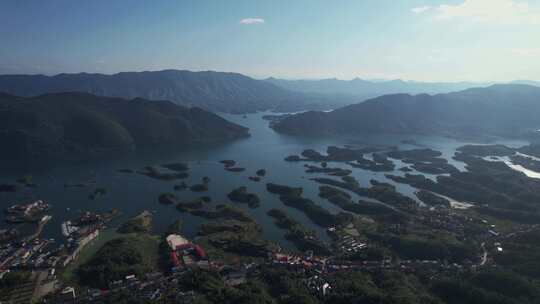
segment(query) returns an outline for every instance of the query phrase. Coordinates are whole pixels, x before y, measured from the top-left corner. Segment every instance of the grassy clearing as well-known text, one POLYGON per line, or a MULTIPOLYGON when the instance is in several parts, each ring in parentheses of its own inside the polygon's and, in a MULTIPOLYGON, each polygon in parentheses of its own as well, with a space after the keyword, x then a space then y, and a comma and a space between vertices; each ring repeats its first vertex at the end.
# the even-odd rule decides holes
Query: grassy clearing
POLYGON ((80 253, 77 259, 73 261, 64 269, 60 275, 63 281, 68 282, 76 282, 77 280, 75 271, 79 266, 87 261, 107 242, 116 238, 123 237, 123 235, 116 232, 116 229, 106 229, 108 230, 101 231, 98 237, 88 244, 80 253))
POLYGON ((143 234, 137 234, 115 239, 108 242, 102 247, 85 263, 80 265, 76 273, 81 284, 97 288, 106 288, 111 281, 123 279, 129 275, 143 276, 148 273, 158 270, 159 254, 159 238, 143 234))

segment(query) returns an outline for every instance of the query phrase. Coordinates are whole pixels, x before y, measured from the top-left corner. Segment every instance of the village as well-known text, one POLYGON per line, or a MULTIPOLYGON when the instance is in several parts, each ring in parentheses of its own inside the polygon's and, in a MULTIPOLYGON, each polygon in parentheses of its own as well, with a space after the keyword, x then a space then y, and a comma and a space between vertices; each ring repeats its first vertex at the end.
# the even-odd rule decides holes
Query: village
MULTIPOLYGON (((54 294, 54 303, 91 303, 118 293, 128 292, 142 299, 155 300, 172 294, 188 304, 194 296, 194 290, 180 290, 176 287, 179 279, 190 275, 195 270, 203 270, 219 274, 227 286, 236 286, 244 283, 252 276, 265 267, 280 268, 301 275, 306 287, 319 297, 323 297, 332 292, 332 283, 328 278, 336 273, 350 271, 375 272, 389 270, 406 273, 427 272, 435 276, 445 273, 457 273, 486 266, 492 263, 491 255, 501 253, 505 242, 525 232, 538 229, 538 225, 527 225, 509 233, 504 234, 496 231, 496 226, 482 219, 477 223, 486 227, 482 236, 482 250, 476 259, 462 263, 452 263, 438 259, 411 260, 403 259, 361 260, 347 260, 342 256, 361 253, 369 249, 371 245, 367 239, 361 237, 354 225, 350 224, 328 228, 327 232, 332 238, 329 250, 335 254, 328 256, 316 256, 312 250, 301 252, 282 249, 267 252, 267 258, 258 262, 238 262, 230 265, 218 259, 214 260, 207 253, 203 247, 176 233, 167 235, 164 239, 168 247, 170 267, 167 271, 156 271, 140 276, 133 274, 126 276, 122 279, 109 282, 107 289, 95 289, 69 285, 62 281, 58 274, 75 261, 88 244, 99 238, 101 232, 107 228, 106 224, 118 211, 100 214, 88 211, 82 212, 77 217, 62 223, 60 228, 66 241, 40 238, 39 234, 52 216, 44 214, 51 206, 41 201, 33 203, 10 206, 5 212, 12 214, 30 214, 34 217, 40 214, 41 218, 36 224, 36 232, 29 236, 16 238, 4 243, 0 248, 0 279, 9 274, 23 271, 31 274, 31 283, 27 283, 24 288, 18 288, 3 296, 3 300, 8 299, 17 303, 25 303, 42 299, 45 303, 54 294)), ((465 228, 473 219, 444 208, 423 211, 418 218, 422 223, 453 230, 458 235, 464 236, 465 228)), ((4 230, 5 235, 18 235, 10 230, 4 230)), ((388 227, 393 231, 400 231, 400 226, 388 227)))
POLYGON ((29 235, 16 238, 19 234, 15 228, 6 230, 2 233, 13 235, 9 242, 0 245, 0 279, 13 272, 25 272, 31 274, 29 288, 12 290, 10 294, 2 296, 6 298, 18 299, 23 302, 38 299, 51 292, 57 290, 60 283, 56 274, 58 269, 64 268, 76 259, 82 250, 93 240, 99 236, 100 229, 104 228, 106 221, 110 219, 111 213, 103 215, 90 212, 85 212, 72 221, 63 222, 61 226, 62 232, 66 239, 64 243, 54 239, 47 239, 39 237, 43 229, 53 216, 44 213, 50 209, 51 205, 39 200, 32 203, 9 206, 5 211, 10 216, 5 221, 12 221, 12 217, 39 217, 39 221, 34 221, 37 230, 29 235))

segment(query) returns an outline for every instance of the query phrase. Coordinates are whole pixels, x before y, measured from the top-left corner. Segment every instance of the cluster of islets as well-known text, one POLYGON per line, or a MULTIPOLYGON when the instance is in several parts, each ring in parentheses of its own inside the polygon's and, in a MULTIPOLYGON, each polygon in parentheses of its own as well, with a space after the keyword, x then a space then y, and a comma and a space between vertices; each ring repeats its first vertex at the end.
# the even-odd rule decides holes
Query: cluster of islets
POLYGON ((47 211, 52 207, 47 203, 41 200, 39 200, 34 202, 25 204, 16 204, 9 207, 5 209, 5 213, 7 214, 6 221, 12 223, 34 222, 38 222, 42 219, 41 215, 47 211))

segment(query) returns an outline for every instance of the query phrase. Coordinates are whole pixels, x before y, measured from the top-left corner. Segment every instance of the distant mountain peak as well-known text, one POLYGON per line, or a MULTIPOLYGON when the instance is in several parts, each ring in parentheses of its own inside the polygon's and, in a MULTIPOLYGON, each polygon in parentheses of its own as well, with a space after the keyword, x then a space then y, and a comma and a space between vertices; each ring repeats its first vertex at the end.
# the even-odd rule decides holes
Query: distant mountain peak
POLYGON ((357 77, 350 80, 341 80, 333 78, 318 80, 298 80, 268 79, 267 81, 286 89, 306 93, 333 94, 355 96, 362 99, 367 99, 387 94, 402 93, 418 94, 422 93, 435 94, 458 91, 473 87, 486 86, 490 84, 484 83, 470 83, 466 82, 454 83, 406 81, 402 79, 382 80, 377 81, 364 79, 357 77))
POLYGON ((20 96, 28 97, 51 93, 77 91, 90 93, 101 96, 120 97, 130 99, 139 97, 151 100, 169 100, 181 105, 194 106, 220 112, 241 113, 275 109, 295 111, 313 108, 310 104, 311 100, 302 93, 293 92, 274 85, 267 81, 257 80, 238 73, 210 71, 193 71, 169 69, 159 71, 129 72, 122 72, 110 75, 83 73, 72 74, 64 73, 53 76, 35 75, 0 75, 0 91, 20 96))

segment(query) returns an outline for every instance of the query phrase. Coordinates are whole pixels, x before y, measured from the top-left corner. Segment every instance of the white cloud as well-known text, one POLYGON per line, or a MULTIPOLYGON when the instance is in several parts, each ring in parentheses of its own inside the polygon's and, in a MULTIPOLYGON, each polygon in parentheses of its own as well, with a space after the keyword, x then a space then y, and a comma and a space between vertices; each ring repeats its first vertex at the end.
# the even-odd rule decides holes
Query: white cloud
POLYGON ((514 48, 516 49, 511 49, 511 53, 515 55, 524 56, 540 56, 540 48, 514 48))
POLYGON ((462 19, 467 19, 476 22, 480 22, 502 24, 540 24, 540 11, 531 8, 527 3, 510 0, 464 0, 463 3, 456 5, 441 5, 437 7, 436 18, 441 20, 462 19))
POLYGON ((259 24, 265 23, 265 20, 261 18, 246 18, 241 20, 240 19, 239 23, 242 24, 246 25, 259 24))
POLYGON ((422 6, 420 7, 416 7, 411 9, 411 12, 417 14, 421 14, 431 9, 431 7, 429 6, 422 6))

